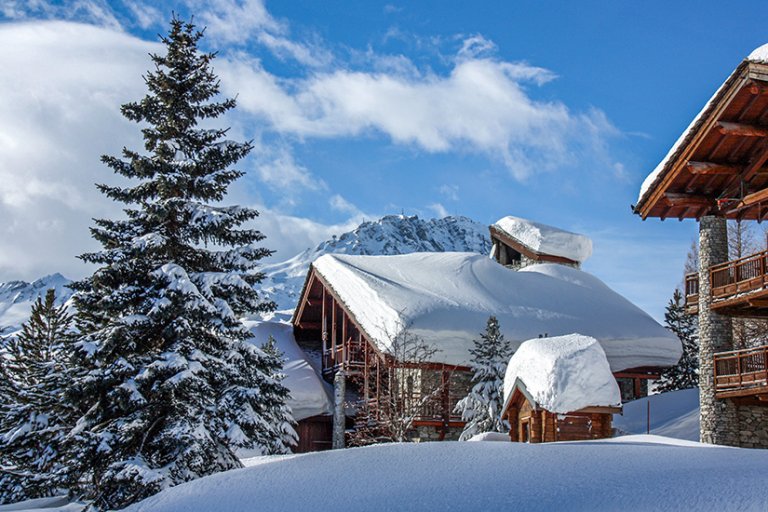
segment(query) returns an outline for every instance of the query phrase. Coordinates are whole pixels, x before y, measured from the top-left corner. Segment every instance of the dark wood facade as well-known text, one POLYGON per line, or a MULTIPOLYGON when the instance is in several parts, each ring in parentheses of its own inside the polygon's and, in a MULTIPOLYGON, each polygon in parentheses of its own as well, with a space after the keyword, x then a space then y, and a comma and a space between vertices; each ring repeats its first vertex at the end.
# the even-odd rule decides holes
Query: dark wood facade
POLYGON ((621 412, 621 408, 613 407, 590 407, 567 413, 554 413, 540 407, 533 402, 521 386, 516 386, 504 414, 510 425, 510 440, 514 442, 543 443, 547 442, 589 440, 608 438, 612 436, 612 414, 621 412))
POLYGON ((299 439, 297 446, 293 448, 294 453, 303 453, 317 451, 321 451, 331 449, 332 443, 332 432, 333 428, 331 415, 320 415, 304 419, 298 422, 296 429, 299 439))

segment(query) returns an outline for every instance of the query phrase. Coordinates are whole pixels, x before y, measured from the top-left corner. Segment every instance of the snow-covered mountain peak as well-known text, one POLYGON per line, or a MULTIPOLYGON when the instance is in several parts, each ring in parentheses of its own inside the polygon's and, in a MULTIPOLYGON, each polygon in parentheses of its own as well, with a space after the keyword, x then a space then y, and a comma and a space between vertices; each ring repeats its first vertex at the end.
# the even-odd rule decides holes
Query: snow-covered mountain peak
POLYGON ((73 292, 67 286, 71 281, 59 273, 54 273, 38 279, 30 283, 23 281, 10 281, 0 284, 0 334, 4 330, 14 330, 19 327, 22 322, 26 321, 32 305, 37 298, 44 295, 51 287, 56 291, 57 304, 63 304, 70 298, 73 292))
POLYGON ((289 310, 295 307, 310 264, 324 254, 375 255, 395 255, 419 252, 470 252, 489 254, 490 242, 487 226, 466 217, 456 216, 425 220, 417 216, 389 215, 376 220, 365 222, 353 230, 320 243, 313 249, 308 249, 285 261, 264 265, 261 269, 267 276, 261 286, 265 297, 276 302, 279 310, 289 310))

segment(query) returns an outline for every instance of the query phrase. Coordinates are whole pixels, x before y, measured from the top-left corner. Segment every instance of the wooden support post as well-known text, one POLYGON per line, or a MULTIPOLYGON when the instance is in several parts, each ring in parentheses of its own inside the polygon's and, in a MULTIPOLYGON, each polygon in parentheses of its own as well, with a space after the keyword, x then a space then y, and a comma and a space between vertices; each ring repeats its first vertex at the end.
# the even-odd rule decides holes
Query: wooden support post
POLYGON ((337 314, 336 310, 337 308, 335 298, 331 295, 331 339, 332 355, 334 366, 338 365, 337 356, 337 314))
MULTIPOLYGON (((370 368, 369 361, 368 344, 366 341, 363 347, 364 347, 364 393, 366 405, 370 398, 370 394, 369 385, 370 387, 369 376, 370 368)), ((363 343, 362 335, 358 331, 358 339, 361 344, 363 343)))
POLYGON ((327 357, 328 343, 327 317, 326 306, 326 291, 325 286, 323 286, 322 293, 322 304, 321 308, 322 322, 322 344, 323 363, 324 365, 327 357))
POLYGON ((347 335, 347 317, 346 313, 342 311, 342 324, 341 328, 342 350, 342 364, 348 367, 349 359, 349 351, 347 335))
POLYGON ((340 449, 345 447, 346 414, 345 413, 346 377, 343 368, 338 370, 334 378, 334 405, 333 428, 332 449, 340 449))

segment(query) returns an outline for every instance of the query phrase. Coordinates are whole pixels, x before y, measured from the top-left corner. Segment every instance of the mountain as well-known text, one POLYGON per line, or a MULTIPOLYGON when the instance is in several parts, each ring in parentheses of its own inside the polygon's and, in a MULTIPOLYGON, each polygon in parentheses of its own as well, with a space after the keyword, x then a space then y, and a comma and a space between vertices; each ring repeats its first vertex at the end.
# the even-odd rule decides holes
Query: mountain
POLYGON ((419 252, 472 252, 489 255, 491 246, 487 226, 463 216, 450 216, 439 219, 424 220, 416 216, 390 215, 377 220, 364 222, 354 230, 320 243, 316 248, 306 250, 287 260, 262 266, 261 270, 266 276, 260 287, 265 297, 278 303, 278 311, 289 311, 296 307, 310 263, 325 254, 376 255, 395 255, 419 252))
MULTIPOLYGON (((487 254, 491 251, 487 226, 465 217, 447 217, 440 219, 424 220, 416 216, 390 215, 374 221, 365 222, 353 230, 323 242, 313 249, 308 249, 287 260, 263 265, 259 268, 266 276, 260 287, 265 298, 276 302, 283 317, 296 306, 310 263, 324 254, 335 253, 358 255, 394 255, 418 252, 438 252, 455 251, 487 254)), ((53 274, 29 283, 20 280, 0 284, 0 333, 3 327, 13 330, 27 319, 32 303, 49 288, 54 287, 60 301, 67 301, 73 292, 64 286, 71 281, 59 274, 53 274)))
POLYGON ((4 283, 0 283, 0 333, 16 330, 28 318, 32 305, 38 296, 43 296, 49 288, 56 289, 57 304, 63 304, 70 298, 73 292, 65 286, 71 281, 57 272, 36 280, 30 283, 23 281, 11 281, 4 283))

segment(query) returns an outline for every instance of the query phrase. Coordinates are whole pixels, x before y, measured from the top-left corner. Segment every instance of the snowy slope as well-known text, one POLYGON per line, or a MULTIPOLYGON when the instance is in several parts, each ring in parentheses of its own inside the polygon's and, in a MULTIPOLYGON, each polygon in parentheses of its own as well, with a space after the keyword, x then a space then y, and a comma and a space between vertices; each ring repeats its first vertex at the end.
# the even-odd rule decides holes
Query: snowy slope
POLYGON ((604 351, 596 339, 578 334, 572 334, 558 337, 532 339, 524 342, 510 359, 504 379, 504 409, 506 409, 518 379, 525 387, 526 391, 537 405, 551 412, 562 413, 572 412, 591 406, 617 407, 621 405, 620 391, 609 365, 604 351))
POLYGON ((0 333, 5 328, 9 330, 15 330, 19 328, 20 324, 27 320, 32 305, 39 296, 44 296, 48 289, 53 287, 56 291, 57 303, 62 304, 70 298, 73 292, 65 286, 71 281, 57 273, 40 278, 30 283, 22 281, 11 281, 4 283, 0 283, 0 333))
POLYGON ((614 415, 613 426, 621 432, 633 434, 641 434, 647 432, 648 414, 650 412, 650 433, 663 436, 693 441, 699 441, 699 389, 694 389, 683 390, 653 395, 624 404, 623 413, 614 415), (648 407, 650 401, 650 411, 648 407))
POLYGON ((490 314, 497 316, 504 336, 517 343, 543 335, 557 336, 576 332, 599 339, 613 371, 644 366, 667 366, 677 363, 681 353, 680 341, 644 312, 592 275, 580 270, 556 264, 533 265, 516 272, 503 267, 486 256, 468 253, 417 253, 397 256, 368 256, 324 255, 312 265, 334 290, 361 326, 376 344, 386 351, 393 335, 409 325, 409 331, 440 349, 435 361, 461 365, 469 363, 471 343, 483 329, 490 314))
POLYGON ((305 352, 301 350, 294 339, 292 326, 286 323, 249 321, 247 324, 254 335, 251 342, 259 346, 263 345, 271 334, 275 340, 277 347, 282 353, 285 361, 284 368, 285 379, 283 383, 290 391, 290 398, 288 402, 297 421, 316 415, 330 414, 332 410, 332 388, 320 378, 318 373, 309 360, 305 352))
POLYGON ((377 255, 394 255, 418 252, 433 252, 456 251, 489 254, 490 242, 487 226, 465 217, 447 217, 440 219, 423 220, 416 216, 390 215, 375 221, 365 222, 355 229, 320 244, 315 249, 308 249, 285 261, 264 265, 261 269, 267 276, 261 286, 266 298, 275 301, 278 305, 278 310, 291 310, 295 308, 310 264, 324 254, 377 255))
POLYGON ((212 476, 172 488, 125 510, 132 512, 220 512, 325 510, 342 511, 427 511, 438 510, 465 511, 508 510, 543 511, 564 510, 694 510, 698 511, 765 510, 768 494, 765 478, 768 467, 768 451, 705 446, 651 436, 631 436, 603 441, 541 444, 503 443, 499 442, 392 444, 283 457, 271 462, 260 458, 258 465, 212 476), (329 480, 329 475, 341 476, 342 480, 329 480))

